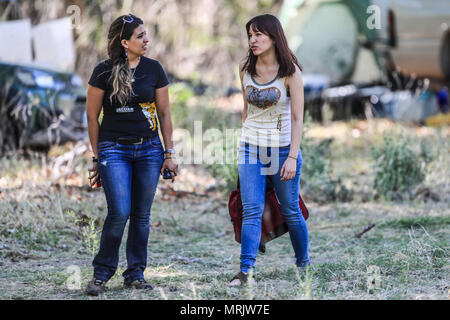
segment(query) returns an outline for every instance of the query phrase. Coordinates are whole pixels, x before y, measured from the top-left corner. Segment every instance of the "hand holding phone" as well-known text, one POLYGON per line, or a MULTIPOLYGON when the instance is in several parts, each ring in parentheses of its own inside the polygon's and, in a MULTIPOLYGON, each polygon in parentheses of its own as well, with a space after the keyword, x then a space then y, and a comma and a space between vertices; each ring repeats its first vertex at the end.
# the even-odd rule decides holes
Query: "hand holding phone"
POLYGON ((163 175, 163 179, 172 179, 172 175, 169 169, 167 168, 165 168, 162 175, 163 175))

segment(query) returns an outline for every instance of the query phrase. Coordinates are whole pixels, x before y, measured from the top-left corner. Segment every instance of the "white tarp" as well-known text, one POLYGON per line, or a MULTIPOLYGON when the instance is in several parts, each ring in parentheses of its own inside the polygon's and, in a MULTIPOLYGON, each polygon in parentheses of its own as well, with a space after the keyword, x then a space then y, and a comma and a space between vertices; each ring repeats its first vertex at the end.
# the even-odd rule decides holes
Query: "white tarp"
POLYGON ((29 19, 25 19, 23 20, 17 20, 0 23, 0 60, 2 61, 24 63, 28 63, 32 62, 31 33, 31 24, 29 19))
POLYGON ((32 34, 35 53, 35 61, 39 63, 51 66, 68 71, 73 71, 75 64, 75 51, 72 30, 72 22, 70 17, 65 18, 42 23, 32 28, 32 34))

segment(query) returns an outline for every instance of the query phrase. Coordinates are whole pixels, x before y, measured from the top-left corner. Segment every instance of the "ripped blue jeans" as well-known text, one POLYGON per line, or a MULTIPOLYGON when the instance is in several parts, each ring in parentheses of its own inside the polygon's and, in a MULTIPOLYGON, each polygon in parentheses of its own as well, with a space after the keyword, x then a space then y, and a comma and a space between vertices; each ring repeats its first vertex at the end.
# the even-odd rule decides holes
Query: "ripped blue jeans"
POLYGON ((93 260, 94 272, 94 277, 107 282, 116 272, 119 259, 119 250, 124 230, 128 219, 130 219, 126 249, 126 255, 128 267, 123 274, 125 283, 144 278, 143 273, 146 267, 147 259, 147 250, 150 228, 150 213, 164 157, 164 153, 160 138, 156 136, 140 144, 132 145, 122 145, 117 142, 107 141, 100 142, 98 148, 98 166, 107 202, 108 212, 102 231, 99 251, 93 260))
POLYGON ((287 181, 281 181, 280 171, 289 154, 290 146, 276 148, 270 147, 265 148, 244 143, 240 145, 238 166, 243 213, 243 218, 241 236, 241 272, 247 272, 254 267, 261 238, 261 221, 264 208, 267 176, 271 179, 275 192, 280 203, 281 212, 288 226, 291 241, 295 254, 295 262, 298 267, 304 267, 309 265, 308 244, 308 229, 299 205, 299 188, 302 159, 301 151, 298 152, 296 176, 292 179, 287 181))

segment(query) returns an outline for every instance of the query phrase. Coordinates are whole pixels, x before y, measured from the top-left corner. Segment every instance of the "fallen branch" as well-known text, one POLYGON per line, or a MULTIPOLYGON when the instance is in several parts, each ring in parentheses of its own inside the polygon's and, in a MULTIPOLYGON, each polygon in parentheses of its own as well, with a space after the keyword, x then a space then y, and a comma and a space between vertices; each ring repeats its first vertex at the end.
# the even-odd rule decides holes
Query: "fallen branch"
POLYGON ((433 201, 438 202, 440 201, 440 198, 438 194, 434 192, 431 191, 430 188, 428 188, 424 187, 426 188, 421 188, 417 190, 413 197, 415 199, 422 195, 425 201, 427 198, 431 198, 433 201))
POLYGON ((336 228, 349 227, 353 225, 352 223, 347 223, 343 224, 332 224, 321 226, 312 226, 308 229, 313 230, 321 230, 325 229, 336 228))
POLYGON ((73 173, 76 162, 80 157, 83 154, 88 150, 88 145, 84 142, 78 142, 71 150, 67 152, 60 156, 59 156, 52 160, 49 166, 50 176, 50 180, 54 183, 59 179, 68 176, 73 173))
POLYGON ((355 237, 359 238, 365 233, 372 229, 376 224, 372 223, 374 224, 369 224, 364 230, 356 234, 355 237))

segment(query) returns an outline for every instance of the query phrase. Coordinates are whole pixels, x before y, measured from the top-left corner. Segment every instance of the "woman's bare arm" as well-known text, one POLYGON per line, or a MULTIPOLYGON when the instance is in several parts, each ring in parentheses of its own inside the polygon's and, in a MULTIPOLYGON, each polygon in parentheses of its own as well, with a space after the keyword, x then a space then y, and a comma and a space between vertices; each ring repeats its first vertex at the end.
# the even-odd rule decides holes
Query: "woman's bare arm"
POLYGON ((296 72, 292 76, 287 79, 287 84, 290 92, 291 100, 291 144, 289 156, 296 158, 298 155, 298 150, 299 150, 302 138, 303 127, 304 105, 304 96, 302 75, 300 70, 296 65, 296 72))
POLYGON ((248 107, 247 101, 245 97, 245 91, 244 87, 243 82, 244 71, 242 71, 242 65, 239 65, 239 70, 241 85, 242 94, 243 96, 243 100, 244 106, 242 114, 242 123, 244 123, 247 117, 248 107))
POLYGON ((86 105, 86 109, 88 125, 88 131, 91 145, 93 153, 96 158, 98 157, 98 145, 99 129, 100 125, 98 119, 102 107, 102 103, 104 94, 104 90, 88 85, 87 94, 86 105))
POLYGON ((161 130, 164 142, 165 150, 173 148, 173 142, 172 138, 173 132, 172 122, 169 103, 168 86, 164 86, 155 90, 156 98, 156 103, 157 113, 161 128, 161 130))

